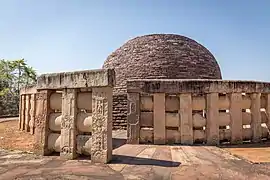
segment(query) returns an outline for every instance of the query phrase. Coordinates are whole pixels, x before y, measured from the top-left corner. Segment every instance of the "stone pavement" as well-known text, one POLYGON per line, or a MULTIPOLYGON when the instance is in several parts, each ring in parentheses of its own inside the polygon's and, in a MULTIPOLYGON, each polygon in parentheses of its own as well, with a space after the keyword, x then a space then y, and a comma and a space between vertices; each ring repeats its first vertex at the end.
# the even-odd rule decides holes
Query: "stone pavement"
POLYGON ((229 179, 246 180, 250 180, 254 179, 259 180, 270 179, 270 165, 266 163, 264 164, 252 164, 242 159, 233 156, 223 149, 211 146, 168 146, 146 145, 133 145, 125 144, 126 136, 125 132, 119 131, 114 131, 114 142, 113 161, 108 165, 90 163, 92 162, 86 159, 72 160, 68 161, 62 160, 57 156, 43 157, 28 153, 17 151, 0 150, 0 180, 10 180, 14 179, 21 180, 37 180, 50 179, 55 180, 62 179, 85 180, 83 179, 96 180, 139 180, 143 179, 152 180, 179 180, 183 179, 187 180, 229 179))
POLYGON ((165 180, 170 179, 174 180, 189 179, 235 179, 240 180, 255 179, 265 180, 270 179, 270 166, 266 164, 252 164, 231 155, 226 151, 215 147, 195 146, 166 146, 144 145, 124 145, 115 149, 112 163, 105 165, 91 163, 91 160, 69 160, 71 161, 60 160, 58 156, 50 157, 42 157, 32 154, 15 151, 0 150, 0 180, 10 180, 14 179, 27 180, 34 179, 38 180, 49 179, 74 179, 82 180, 86 179, 95 180, 119 180, 124 179, 133 180, 142 179, 165 180))

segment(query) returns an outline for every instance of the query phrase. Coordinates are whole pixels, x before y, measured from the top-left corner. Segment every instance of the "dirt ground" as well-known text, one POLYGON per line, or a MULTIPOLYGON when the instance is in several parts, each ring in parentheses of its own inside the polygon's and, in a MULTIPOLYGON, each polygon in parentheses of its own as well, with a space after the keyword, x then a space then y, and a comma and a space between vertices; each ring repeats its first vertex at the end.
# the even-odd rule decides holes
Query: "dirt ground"
POLYGON ((11 120, 13 121, 0 122, 0 148, 6 149, 8 150, 12 150, 31 151, 32 149, 34 140, 34 136, 32 135, 28 132, 23 132, 18 130, 18 121, 17 121, 11 120))
POLYGON ((270 142, 266 142, 262 144, 246 144, 234 146, 226 147, 223 148, 228 151, 232 154, 243 158, 253 163, 270 163, 270 142))

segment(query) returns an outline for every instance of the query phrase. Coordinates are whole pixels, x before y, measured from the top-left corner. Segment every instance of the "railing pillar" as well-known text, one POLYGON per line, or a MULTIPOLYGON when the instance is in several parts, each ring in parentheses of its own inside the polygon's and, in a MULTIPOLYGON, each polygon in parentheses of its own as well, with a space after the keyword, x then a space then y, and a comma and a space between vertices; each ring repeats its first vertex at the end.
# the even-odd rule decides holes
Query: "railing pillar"
POLYGON ((96 87, 92 89, 92 108, 93 112, 92 121, 92 140, 91 155, 91 159, 93 162, 104 163, 108 163, 112 158, 112 88, 110 87, 96 87))
POLYGON ((261 110, 260 112, 261 104, 261 93, 254 93, 250 95, 251 99, 251 119, 252 137, 252 142, 256 143, 261 141, 262 135, 261 118, 261 110))
POLYGON ((49 100, 51 93, 51 91, 49 90, 40 90, 36 95, 36 113, 35 117, 36 121, 35 126, 35 138, 34 151, 39 154, 42 155, 48 155, 51 153, 48 149, 48 144, 49 124, 49 115, 51 112, 51 110, 49 104, 49 100))
POLYGON ((154 116, 153 114, 154 118, 154 144, 165 144, 166 142, 166 129, 165 112, 165 93, 155 93, 154 96, 154 112, 153 110, 154 116))
POLYGON ((241 144, 243 139, 243 134, 242 136, 243 131, 242 112, 242 94, 240 93, 233 93, 231 94, 230 95, 230 110, 229 108, 230 116, 230 120, 231 138, 231 143, 234 144, 241 144))
POLYGON ((128 103, 127 104, 127 108, 128 112, 127 117, 127 143, 132 144, 139 144, 140 136, 140 94, 138 93, 128 93, 127 96, 128 103))
POLYGON ((77 109, 77 90, 75 89, 63 89, 62 96, 62 110, 61 131, 60 152, 60 154, 61 158, 66 159, 75 159, 77 156, 76 149, 77 151, 76 143, 77 129, 76 129, 77 109))
POLYGON ((181 144, 189 144, 189 145, 193 144, 193 128, 192 109, 192 101, 191 94, 181 94, 179 95, 180 103, 180 113, 179 111, 180 117, 180 125, 181 131, 180 129, 181 137, 181 144))
POLYGON ((218 104, 219 98, 219 94, 217 93, 210 93, 208 94, 207 95, 207 112, 206 131, 206 140, 208 145, 218 145, 219 143, 219 120, 218 122, 219 112, 218 104))

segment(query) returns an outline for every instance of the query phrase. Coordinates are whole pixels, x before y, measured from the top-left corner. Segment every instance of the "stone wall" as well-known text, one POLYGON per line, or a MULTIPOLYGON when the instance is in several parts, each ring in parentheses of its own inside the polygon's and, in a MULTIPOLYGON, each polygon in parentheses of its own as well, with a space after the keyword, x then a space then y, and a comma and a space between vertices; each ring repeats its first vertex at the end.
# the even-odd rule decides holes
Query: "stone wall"
POLYGON ((128 100, 128 142, 134 144, 143 143, 166 144, 188 144, 201 143, 211 145, 217 145, 221 143, 236 144, 248 141, 256 143, 269 138, 270 118, 270 83, 257 82, 251 81, 233 81, 211 80, 134 80, 127 82, 128 100))
POLYGON ((19 128, 20 130, 24 130, 27 132, 31 132, 29 133, 34 134, 35 128, 35 118, 36 100, 36 96, 37 90, 35 86, 31 86, 29 87, 25 87, 21 88, 20 93, 20 102, 19 107, 20 105, 19 118, 19 128))
POLYGON ((35 140, 34 149, 36 153, 44 155, 49 155, 57 151, 63 159, 72 159, 76 158, 80 155, 84 155, 91 156, 91 160, 94 162, 108 163, 112 157, 112 95, 114 83, 114 70, 97 70, 93 71, 84 71, 41 75, 37 81, 36 91, 30 93, 30 89, 21 89, 21 100, 20 113, 21 111, 19 126, 21 130, 29 131, 28 128, 30 120, 29 116, 34 116, 33 128, 35 133, 35 140))
POLYGON ((126 129, 127 127, 127 94, 118 94, 113 96, 113 128, 116 129, 126 129))

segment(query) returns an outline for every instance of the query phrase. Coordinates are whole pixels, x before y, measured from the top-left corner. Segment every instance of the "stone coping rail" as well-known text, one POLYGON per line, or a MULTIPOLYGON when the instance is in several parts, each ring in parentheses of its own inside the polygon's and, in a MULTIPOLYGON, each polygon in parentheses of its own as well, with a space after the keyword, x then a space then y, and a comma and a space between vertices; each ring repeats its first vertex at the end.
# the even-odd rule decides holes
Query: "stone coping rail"
POLYGON ((74 88, 78 88, 99 87, 103 87, 108 86, 113 87, 115 83, 115 73, 113 69, 100 69, 96 70, 87 70, 83 71, 65 72, 57 73, 43 74, 39 76, 37 80, 37 84, 36 88, 39 90, 44 89, 55 89, 74 88))
POLYGON ((248 141, 249 142, 255 143, 270 139, 270 83, 265 82, 253 81, 219 80, 187 79, 183 80, 165 79, 161 80, 153 79, 138 79, 136 80, 131 80, 127 82, 127 104, 128 108, 127 117, 127 132, 128 138, 127 142, 131 144, 147 143, 162 144, 192 144, 196 143, 212 145, 219 145, 220 143, 237 144, 248 141))
POLYGON ((162 80, 152 79, 139 79, 135 80, 127 80, 127 92, 137 92, 160 93, 180 93, 178 92, 185 93, 209 93, 213 92, 224 93, 235 93, 239 92, 252 93, 270 93, 270 82, 253 81, 235 80, 221 80, 199 79, 166 79, 162 80))

